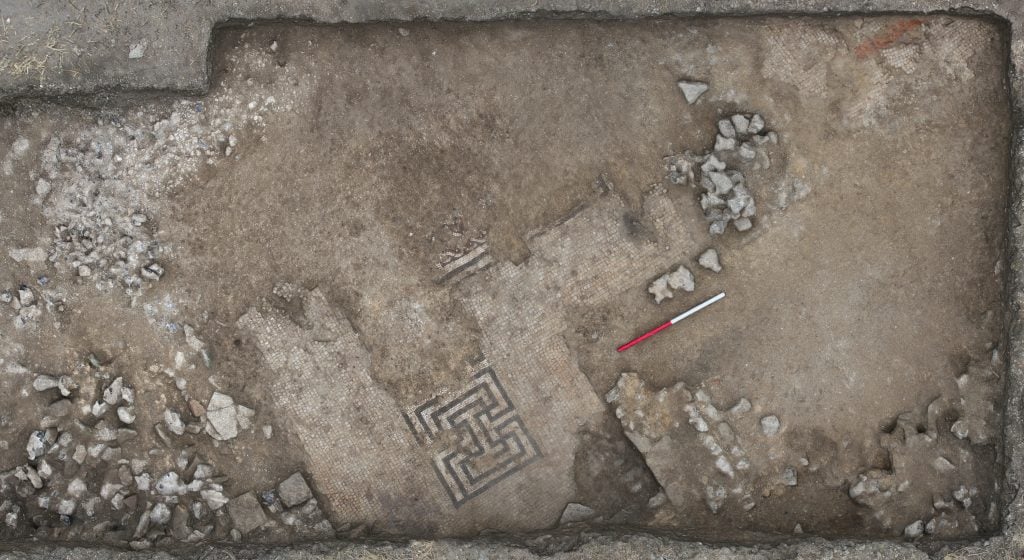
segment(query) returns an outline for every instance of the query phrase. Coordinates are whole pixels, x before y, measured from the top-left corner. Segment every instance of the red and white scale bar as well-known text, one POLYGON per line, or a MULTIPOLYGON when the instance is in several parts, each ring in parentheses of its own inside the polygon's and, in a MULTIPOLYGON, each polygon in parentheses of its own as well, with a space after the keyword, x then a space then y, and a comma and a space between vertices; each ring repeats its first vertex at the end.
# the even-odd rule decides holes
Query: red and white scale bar
POLYGON ((722 292, 684 312, 665 323, 660 325, 638 337, 618 347, 616 351, 622 352, 644 340, 651 337, 684 319, 700 311, 725 297, 725 292, 722 292))

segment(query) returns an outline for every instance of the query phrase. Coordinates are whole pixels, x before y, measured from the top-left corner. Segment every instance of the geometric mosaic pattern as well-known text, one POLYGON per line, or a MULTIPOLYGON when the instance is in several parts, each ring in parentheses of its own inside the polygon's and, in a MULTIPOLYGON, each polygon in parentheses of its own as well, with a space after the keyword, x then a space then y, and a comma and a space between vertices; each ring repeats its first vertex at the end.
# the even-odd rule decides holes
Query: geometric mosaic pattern
POLYGON ((438 397, 430 399, 403 416, 409 427, 421 445, 431 445, 439 448, 433 459, 434 470, 456 508, 522 469, 540 457, 541 453, 493 370, 484 361, 466 389, 452 398, 443 401, 438 397))

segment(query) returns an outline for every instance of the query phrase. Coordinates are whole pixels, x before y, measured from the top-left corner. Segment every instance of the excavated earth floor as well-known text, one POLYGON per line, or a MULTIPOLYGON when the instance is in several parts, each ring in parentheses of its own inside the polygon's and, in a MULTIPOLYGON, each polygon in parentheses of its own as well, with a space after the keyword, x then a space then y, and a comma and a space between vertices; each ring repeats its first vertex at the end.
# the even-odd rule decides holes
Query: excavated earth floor
POLYGON ((938 541, 993 535, 1000 529, 1010 115, 1005 29, 988 19, 941 16, 663 20, 238 26, 219 31, 213 51, 212 89, 199 97, 131 96, 73 101, 21 100, 0 116, 0 384, 0 509, 3 538, 112 544, 140 549, 219 541, 278 543, 353 536, 464 537, 582 525, 654 530, 706 541, 752 542, 787 534, 938 541), (720 291, 725 299, 624 353, 615 347, 720 291), (708 249, 715 249, 721 266, 706 267, 708 249))

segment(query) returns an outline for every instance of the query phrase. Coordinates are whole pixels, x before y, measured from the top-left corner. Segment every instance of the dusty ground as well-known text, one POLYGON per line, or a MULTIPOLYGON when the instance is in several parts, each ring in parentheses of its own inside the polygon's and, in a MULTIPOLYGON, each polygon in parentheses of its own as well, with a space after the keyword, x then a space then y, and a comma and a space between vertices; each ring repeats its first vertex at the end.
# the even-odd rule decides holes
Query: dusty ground
MULTIPOLYGON (((120 374, 137 389, 137 438, 119 443, 124 458, 148 456, 154 478, 172 469, 181 448, 215 466, 227 497, 270 488, 296 470, 305 471, 335 529, 437 536, 551 527, 568 501, 589 505, 599 521, 674 529, 705 539, 735 539, 754 532, 893 537, 917 520, 953 520, 933 532, 947 538, 994 531, 996 523, 998 421, 976 404, 999 395, 1003 234, 1006 225, 1008 110, 1002 37, 984 21, 941 18, 819 20, 583 22, 335 27, 280 26, 229 30, 218 40, 213 90, 206 98, 81 109, 25 103, 4 118, 2 144, 10 147, 0 197, 0 232, 10 248, 44 247, 53 262, 1 261, 6 286, 28 285, 52 304, 20 329, 13 309, 1 332, 10 396, 4 468, 25 465, 25 443, 56 394, 31 390, 32 373, 77 374, 82 400, 120 374), (667 466, 640 452, 604 397, 624 372, 634 372, 654 390, 680 382, 706 391, 721 410, 746 397, 754 404, 748 416, 729 420, 755 467, 717 514, 699 494, 723 477, 702 447, 669 449, 667 466), (427 400, 460 400, 481 356, 490 363, 536 453, 458 504, 430 466, 435 453, 457 443, 404 424, 427 400), (770 169, 744 169, 760 210, 753 231, 711 238, 692 187, 666 183, 663 156, 711 149, 717 119, 735 112, 760 113, 780 141, 767 147, 770 169), (75 258, 53 243, 53 227, 77 220, 89 224, 88 238, 130 235, 149 244, 137 268, 157 260, 167 273, 137 285, 99 285, 101 273, 81 278, 75 258), (166 446, 150 428, 170 406, 199 428, 208 419, 190 416, 189 400, 206 404, 216 388, 257 411, 253 428, 217 446, 206 433, 182 435, 166 446), (721 289, 726 301, 626 354, 614 354, 616 345, 721 289), (680 263, 697 276, 697 291, 654 305, 647 283, 680 263), (460 281, 437 281, 450 258, 484 244, 494 265, 460 281), (694 106, 685 103, 675 81, 684 77, 708 81, 712 87, 694 106), (697 254, 712 245, 721 252, 724 270, 716 275, 696 265, 697 254), (756 420, 771 413, 782 421, 777 440, 765 439, 756 420), (849 498, 861 475, 881 482, 881 493, 849 498), (958 440, 949 429, 961 417, 974 421, 971 437, 958 440), (146 223, 103 225, 105 211, 118 221, 143 212, 146 223), (47 145, 61 137, 57 168, 47 169, 47 145), (795 487, 777 481, 786 466, 797 470, 795 487), (952 462, 951 473, 935 469, 940 456, 952 462), (184 325, 195 327, 199 342, 185 340, 184 325), (39 177, 53 190, 38 195, 39 177)), ((121 525, 137 532, 139 516, 166 500, 138 490, 135 507, 62 519, 11 473, 6 491, 21 510, 11 536, 50 526, 62 537, 116 518, 87 538, 100 538, 121 525)), ((117 457, 70 468, 42 490, 62 499, 67 481, 79 475, 96 495, 117 457)), ((325 534, 315 513, 302 533, 278 517, 245 537, 287 539, 325 534)), ((239 521, 217 509, 189 521, 223 539, 239 521)), ((114 538, 138 543, 159 540, 153 529, 114 538)), ((672 437, 697 439, 681 413, 672 437)))

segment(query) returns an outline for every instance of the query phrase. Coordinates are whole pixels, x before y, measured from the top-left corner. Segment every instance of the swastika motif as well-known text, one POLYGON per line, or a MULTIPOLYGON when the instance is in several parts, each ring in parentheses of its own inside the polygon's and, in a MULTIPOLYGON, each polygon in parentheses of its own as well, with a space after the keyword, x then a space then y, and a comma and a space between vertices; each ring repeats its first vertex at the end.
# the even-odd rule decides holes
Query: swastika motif
POLYGON ((422 445, 429 445, 439 448, 432 460, 434 470, 456 508, 538 459, 542 454, 491 367, 483 363, 466 390, 447 400, 437 397, 430 399, 403 416, 414 435, 422 445))

